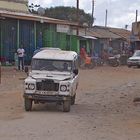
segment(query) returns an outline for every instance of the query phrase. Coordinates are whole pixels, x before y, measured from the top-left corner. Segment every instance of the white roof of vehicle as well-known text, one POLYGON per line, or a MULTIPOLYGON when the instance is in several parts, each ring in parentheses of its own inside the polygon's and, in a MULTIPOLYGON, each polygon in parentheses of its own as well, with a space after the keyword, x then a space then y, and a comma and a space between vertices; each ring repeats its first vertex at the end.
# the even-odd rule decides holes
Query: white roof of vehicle
POLYGON ((53 49, 55 50, 47 49, 49 50, 45 49, 47 50, 43 50, 37 53, 33 56, 33 58, 40 59, 45 59, 60 60, 71 60, 75 59, 76 56, 77 58, 77 53, 73 51, 69 51, 57 50, 53 49))

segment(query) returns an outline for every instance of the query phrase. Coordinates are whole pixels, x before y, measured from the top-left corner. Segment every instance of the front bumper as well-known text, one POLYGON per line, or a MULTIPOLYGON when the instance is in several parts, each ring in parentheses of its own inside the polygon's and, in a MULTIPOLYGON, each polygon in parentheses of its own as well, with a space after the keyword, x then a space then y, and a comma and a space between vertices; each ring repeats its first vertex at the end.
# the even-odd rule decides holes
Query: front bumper
POLYGON ((140 62, 136 61, 129 61, 128 60, 127 65, 132 66, 139 66, 140 64, 140 62))
POLYGON ((69 100, 72 98, 70 96, 58 95, 46 95, 34 94, 24 93, 23 97, 26 98, 37 101, 44 101, 49 102, 53 102, 62 101, 69 100))

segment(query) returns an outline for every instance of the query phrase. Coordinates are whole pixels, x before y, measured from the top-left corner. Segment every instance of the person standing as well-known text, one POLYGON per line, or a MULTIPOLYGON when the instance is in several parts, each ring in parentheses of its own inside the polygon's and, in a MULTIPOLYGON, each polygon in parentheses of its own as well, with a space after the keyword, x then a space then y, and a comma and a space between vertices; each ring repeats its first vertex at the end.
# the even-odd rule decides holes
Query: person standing
POLYGON ((80 65, 84 65, 85 64, 85 60, 87 55, 86 51, 85 46, 84 46, 80 48, 80 65))
POLYGON ((22 45, 17 49, 18 61, 18 70, 24 70, 24 57, 25 51, 22 45))

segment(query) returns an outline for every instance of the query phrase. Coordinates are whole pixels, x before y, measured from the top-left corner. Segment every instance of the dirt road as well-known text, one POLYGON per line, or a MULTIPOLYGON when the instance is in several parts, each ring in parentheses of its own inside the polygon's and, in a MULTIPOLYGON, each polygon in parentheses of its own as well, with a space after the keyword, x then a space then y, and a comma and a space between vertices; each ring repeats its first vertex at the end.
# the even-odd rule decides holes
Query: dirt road
POLYGON ((135 97, 140 97, 140 69, 134 68, 128 68, 124 66, 115 68, 109 67, 103 66, 105 67, 98 67, 92 70, 80 70, 80 83, 78 89, 76 101, 75 105, 71 107, 71 112, 65 113, 61 111, 62 107, 54 104, 33 105, 33 112, 24 112, 22 93, 23 95, 23 79, 27 76, 22 72, 17 72, 12 68, 2 68, 2 82, 0 85, 0 140, 140 140, 140 104, 132 102, 135 97))

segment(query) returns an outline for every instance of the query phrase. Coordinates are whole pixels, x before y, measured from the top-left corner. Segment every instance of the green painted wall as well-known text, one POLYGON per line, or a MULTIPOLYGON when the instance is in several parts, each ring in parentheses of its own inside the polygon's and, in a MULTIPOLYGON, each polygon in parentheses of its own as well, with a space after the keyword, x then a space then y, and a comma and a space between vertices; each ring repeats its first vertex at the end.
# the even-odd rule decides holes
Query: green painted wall
POLYGON ((14 54, 17 48, 16 49, 17 45, 17 39, 16 41, 17 35, 17 21, 13 19, 7 19, 9 18, 1 20, 0 25, 0 57, 6 61, 12 62, 14 59, 14 54))
POLYGON ((30 61, 30 60, 35 49, 37 49, 43 47, 55 47, 60 48, 63 50, 70 50, 75 51, 79 53, 79 39, 77 36, 73 35, 69 35, 66 33, 60 33, 56 32, 56 24, 52 24, 36 22, 31 21, 21 20, 7 18, 3 20, 0 20, 0 57, 3 57, 10 62, 14 60, 14 54, 20 44, 24 44, 26 52, 26 55, 29 57, 26 57, 26 61, 30 61))
POLYGON ((79 47, 78 43, 77 36, 71 36, 71 50, 77 52, 79 52, 79 47))

